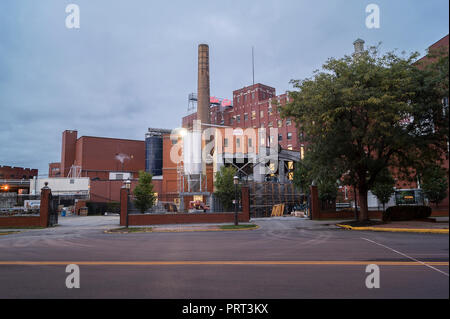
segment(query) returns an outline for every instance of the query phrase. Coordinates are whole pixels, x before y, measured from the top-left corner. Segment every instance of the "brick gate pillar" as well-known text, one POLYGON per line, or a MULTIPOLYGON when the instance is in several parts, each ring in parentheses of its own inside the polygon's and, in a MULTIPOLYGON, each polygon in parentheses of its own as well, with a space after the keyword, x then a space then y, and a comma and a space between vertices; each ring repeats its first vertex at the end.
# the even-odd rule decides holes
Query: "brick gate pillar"
POLYGON ((48 186, 48 182, 45 182, 45 186, 41 189, 40 202, 40 226, 43 227, 47 227, 48 225, 49 218, 50 200, 51 194, 51 190, 48 186))
POLYGON ((126 226, 126 222, 128 206, 128 197, 129 191, 127 188, 123 187, 120 190, 120 226, 126 226))

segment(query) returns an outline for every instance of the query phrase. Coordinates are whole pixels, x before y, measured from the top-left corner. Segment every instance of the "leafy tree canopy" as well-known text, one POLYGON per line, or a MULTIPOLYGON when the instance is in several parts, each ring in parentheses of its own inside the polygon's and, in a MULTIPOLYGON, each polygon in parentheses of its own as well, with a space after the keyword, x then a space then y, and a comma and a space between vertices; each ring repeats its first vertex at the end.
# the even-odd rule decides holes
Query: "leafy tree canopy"
POLYGON ((443 79, 448 77, 448 70, 441 66, 445 63, 443 59, 438 59, 432 63, 433 67, 419 68, 415 63, 419 54, 401 55, 391 52, 382 55, 373 47, 363 53, 338 59, 330 58, 323 66, 323 71, 316 71, 312 78, 303 80, 293 80, 292 83, 297 90, 289 93, 292 101, 282 109, 282 116, 292 118, 303 133, 314 172, 326 171, 335 173, 344 177, 344 183, 356 186, 359 192, 361 211, 360 220, 368 219, 367 200, 367 193, 373 186, 380 172, 390 166, 399 171, 399 178, 410 178, 423 168, 442 159, 447 148, 448 134, 448 112, 443 111, 442 96, 448 96, 448 86, 442 84, 443 79))
POLYGON ((449 173, 440 166, 434 165, 425 169, 421 176, 422 184, 422 188, 425 195, 430 202, 436 204, 436 206, 444 199, 447 197, 448 189, 449 186, 447 177, 449 173))

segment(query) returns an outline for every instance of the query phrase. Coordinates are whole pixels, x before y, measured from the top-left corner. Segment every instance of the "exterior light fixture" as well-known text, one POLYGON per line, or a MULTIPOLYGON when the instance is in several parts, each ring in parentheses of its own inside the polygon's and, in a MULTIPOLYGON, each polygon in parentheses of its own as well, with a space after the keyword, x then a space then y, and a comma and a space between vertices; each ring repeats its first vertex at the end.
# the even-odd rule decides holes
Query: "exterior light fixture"
POLYGON ((131 182, 129 178, 127 178, 127 180, 125 182, 125 188, 130 189, 131 187, 131 182))

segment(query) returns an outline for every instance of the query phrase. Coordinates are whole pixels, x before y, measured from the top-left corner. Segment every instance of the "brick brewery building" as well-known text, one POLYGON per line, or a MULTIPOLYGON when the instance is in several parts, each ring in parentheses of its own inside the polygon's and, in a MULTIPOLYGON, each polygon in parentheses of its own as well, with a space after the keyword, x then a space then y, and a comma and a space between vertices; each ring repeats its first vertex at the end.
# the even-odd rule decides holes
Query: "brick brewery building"
MULTIPOLYGON (((183 188, 182 173, 182 167, 171 160, 170 153, 173 147, 182 144, 182 135, 170 135, 170 130, 154 129, 149 129, 144 141, 84 136, 77 138, 77 131, 63 131, 61 163, 49 163, 49 176, 85 176, 91 178, 90 200, 100 202, 117 201, 119 197, 119 191, 125 179, 130 178, 133 188, 140 170, 146 170, 153 174, 154 191, 158 194, 159 201, 175 202, 183 188)), ((301 134, 291 119, 282 119, 280 115, 280 108, 290 101, 288 93, 276 95, 275 88, 259 83, 233 91, 233 98, 232 103, 227 100, 220 101, 214 97, 207 97, 210 102, 208 106, 209 112, 207 120, 211 126, 217 126, 235 128, 265 128, 269 134, 265 136, 268 142, 262 142, 260 138, 255 138, 254 145, 256 149, 259 142, 268 144, 278 143, 287 153, 291 150, 296 151, 299 159, 303 157, 304 151, 304 146, 301 141, 301 134), (277 136, 270 136, 270 128, 278 128, 277 136)), ((219 168, 206 164, 204 184, 204 191, 213 192, 214 173, 219 168)), ((192 131, 194 120, 198 118, 196 110, 191 109, 192 113, 182 118, 182 127, 192 131)), ((292 178, 292 160, 286 160, 287 167, 281 166, 284 170, 276 172, 279 177, 286 177, 283 181, 292 178)), ((409 183, 402 181, 398 181, 396 188, 411 188, 418 186, 414 183, 409 183)), ((443 46, 448 46, 448 35, 430 47, 443 46)), ((344 198, 351 200, 353 195, 351 189, 341 189, 344 198)), ((238 140, 234 138, 231 144, 235 149, 230 152, 235 154, 238 140)), ((220 147, 225 147, 227 142, 222 138, 220 147)), ((444 202, 442 206, 448 206, 448 197, 444 202)), ((240 143, 248 146, 248 139, 240 143)), ((219 153, 227 151, 224 149, 215 150, 219 153)), ((445 164, 448 169, 448 157, 445 164)), ((205 198, 201 194, 196 197, 205 198)))
POLYGON ((117 201, 119 198, 119 192, 124 180, 128 179, 133 180, 137 179, 139 170, 145 170, 145 141, 112 138, 85 136, 78 137, 78 132, 75 130, 67 130, 62 133, 61 158, 61 163, 49 163, 49 177, 89 177, 91 181, 90 186, 90 199, 93 201, 102 202, 117 201))
MULTIPOLYGON (((298 131, 291 119, 282 119, 280 115, 281 107, 287 104, 289 98, 288 93, 282 94, 277 96, 275 88, 259 83, 233 91, 233 106, 214 105, 214 100, 212 100, 212 106, 210 110, 210 120, 211 124, 229 126, 235 128, 264 128, 268 129, 277 127, 278 131, 278 136, 267 136, 271 140, 275 140, 285 149, 302 151, 303 147, 300 141, 298 131)), ((197 113, 194 112, 182 118, 182 126, 186 128, 192 128, 193 122, 197 117, 197 113)))
POLYGON ((31 179, 36 176, 38 176, 38 170, 36 169, 24 168, 20 167, 2 166, 0 164, 0 179, 6 179, 4 180, 13 179, 31 179))

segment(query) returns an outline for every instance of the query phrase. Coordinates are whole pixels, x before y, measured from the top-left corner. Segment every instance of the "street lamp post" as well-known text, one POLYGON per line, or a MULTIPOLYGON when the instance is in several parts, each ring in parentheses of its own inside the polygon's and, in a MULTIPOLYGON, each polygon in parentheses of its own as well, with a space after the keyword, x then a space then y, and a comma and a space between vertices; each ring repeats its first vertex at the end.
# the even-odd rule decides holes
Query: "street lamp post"
MULTIPOLYGON (((130 190, 131 186, 131 182, 129 178, 127 178, 127 180, 125 182, 125 187, 127 190, 127 197, 128 197, 130 190)), ((126 219, 126 227, 127 229, 129 224, 128 211, 128 204, 129 198, 127 198, 127 202, 126 219)))
POLYGON ((234 221, 234 225, 237 226, 238 224, 238 207, 237 192, 237 188, 239 181, 238 175, 237 177, 236 174, 233 178, 233 182, 235 187, 235 208, 234 221))

